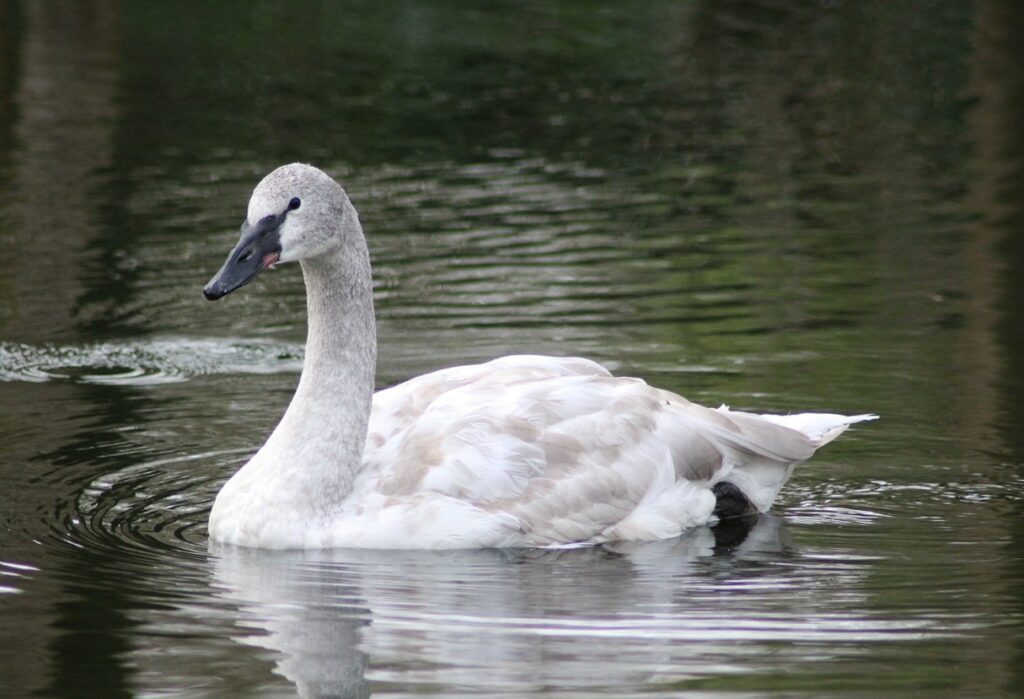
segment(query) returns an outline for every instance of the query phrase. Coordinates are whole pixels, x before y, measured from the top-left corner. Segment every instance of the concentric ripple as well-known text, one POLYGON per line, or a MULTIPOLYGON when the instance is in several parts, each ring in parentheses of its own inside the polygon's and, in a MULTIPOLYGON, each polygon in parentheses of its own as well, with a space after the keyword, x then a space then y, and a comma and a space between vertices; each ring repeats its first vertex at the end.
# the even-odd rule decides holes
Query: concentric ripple
POLYGON ((87 485, 77 497, 57 502, 53 513, 46 515, 51 531, 60 541, 92 551, 116 551, 123 559, 163 561, 169 552, 175 555, 204 556, 207 544, 206 523, 210 505, 222 479, 207 474, 219 472, 243 461, 247 453, 246 449, 231 449, 151 460, 100 476, 87 485))

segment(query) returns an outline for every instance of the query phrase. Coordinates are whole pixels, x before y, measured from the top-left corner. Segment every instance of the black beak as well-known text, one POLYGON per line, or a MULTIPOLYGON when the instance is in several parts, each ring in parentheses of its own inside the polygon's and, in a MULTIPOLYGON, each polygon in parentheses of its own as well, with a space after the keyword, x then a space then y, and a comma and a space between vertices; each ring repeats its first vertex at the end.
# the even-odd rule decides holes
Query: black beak
POLYGON ((262 271, 277 262, 281 251, 280 234, 280 227, 284 220, 285 215, 270 215, 262 219, 254 226, 250 226, 247 222, 242 225, 240 240, 231 252, 222 267, 203 289, 203 293, 208 300, 216 300, 247 284, 262 271))

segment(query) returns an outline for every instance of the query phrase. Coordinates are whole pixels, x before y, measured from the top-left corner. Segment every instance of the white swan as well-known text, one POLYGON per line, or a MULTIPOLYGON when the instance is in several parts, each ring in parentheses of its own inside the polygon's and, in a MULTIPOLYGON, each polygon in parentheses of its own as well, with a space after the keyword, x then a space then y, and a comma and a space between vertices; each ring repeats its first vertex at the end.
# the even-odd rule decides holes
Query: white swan
POLYGON ((585 359, 510 355, 487 363, 440 370, 373 394, 376 344, 369 255, 357 213, 342 188, 320 169, 295 163, 274 170, 253 191, 240 240, 203 293, 211 300, 231 293, 274 264, 299 260, 307 287, 308 335, 303 370, 293 401, 265 445, 221 488, 210 515, 209 534, 214 540, 244 546, 271 548, 457 548, 560 545, 668 538, 718 517, 768 509, 794 466, 856 422, 876 417, 817 414, 774 416, 705 408, 637 379, 612 377, 602 366, 585 359))

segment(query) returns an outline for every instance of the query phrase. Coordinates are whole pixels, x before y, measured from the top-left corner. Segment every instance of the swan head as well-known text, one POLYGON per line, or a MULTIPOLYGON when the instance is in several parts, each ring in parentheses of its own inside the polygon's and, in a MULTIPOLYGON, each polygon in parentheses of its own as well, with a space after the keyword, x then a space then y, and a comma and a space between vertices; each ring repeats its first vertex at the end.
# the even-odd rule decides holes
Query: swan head
POLYGON ((351 226, 347 225, 356 215, 343 189, 330 176, 313 166, 296 163, 279 167, 267 175, 255 188, 249 202, 246 220, 242 224, 240 238, 221 268, 202 290, 207 299, 216 300, 247 284, 262 271, 280 263, 313 258, 330 251, 342 244, 345 233, 351 226))

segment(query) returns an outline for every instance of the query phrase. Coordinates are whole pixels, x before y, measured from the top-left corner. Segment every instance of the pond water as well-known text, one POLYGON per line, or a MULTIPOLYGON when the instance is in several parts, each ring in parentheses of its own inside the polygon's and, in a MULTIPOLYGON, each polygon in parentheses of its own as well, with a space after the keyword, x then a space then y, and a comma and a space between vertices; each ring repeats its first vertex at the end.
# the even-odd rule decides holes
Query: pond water
POLYGON ((161 2, 0 2, 0 236, 7 253, 0 289, 0 684, 1 696, 580 696, 1021 696, 1024 692, 1024 199, 1024 44, 1018 39, 1024 11, 1015 0, 940 3, 758 2, 534 2, 166 3, 161 2), (699 528, 676 540, 567 551, 382 552, 257 552, 209 547, 205 521, 218 486, 262 443, 290 398, 301 366, 305 328, 302 277, 287 266, 214 305, 199 293, 235 240, 251 188, 272 166, 295 160, 314 162, 341 179, 360 211, 375 264, 381 387, 441 366, 523 352, 584 355, 706 404, 782 413, 800 410, 880 413, 798 468, 773 509, 749 528, 699 528))

